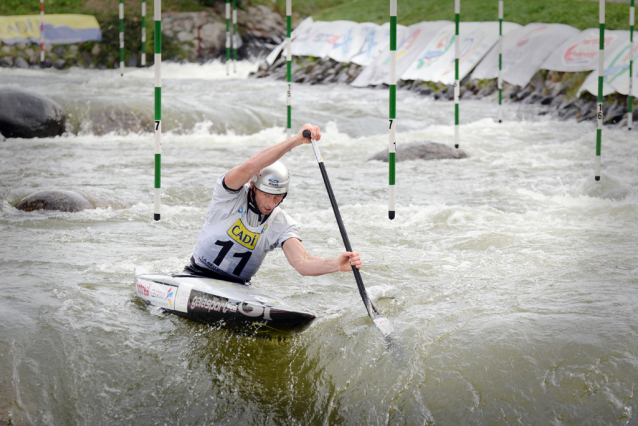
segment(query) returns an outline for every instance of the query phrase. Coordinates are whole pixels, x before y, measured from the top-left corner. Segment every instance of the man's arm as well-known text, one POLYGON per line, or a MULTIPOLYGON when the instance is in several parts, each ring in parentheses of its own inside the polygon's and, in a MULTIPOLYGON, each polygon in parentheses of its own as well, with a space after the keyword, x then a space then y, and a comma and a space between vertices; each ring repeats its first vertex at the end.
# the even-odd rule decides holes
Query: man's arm
POLYGON ((322 275, 339 271, 351 271, 353 266, 360 270, 362 263, 358 252, 343 252, 338 258, 332 259, 325 259, 310 255, 300 241, 296 238, 290 238, 284 242, 282 248, 290 264, 303 276, 315 276, 322 275))
POLYGON ((314 140, 320 140, 321 136, 319 127, 309 124, 305 124, 298 133, 285 141, 276 144, 266 148, 259 152, 242 164, 231 169, 226 175, 224 181, 226 186, 233 190, 239 189, 249 181, 257 172, 279 160, 282 156, 295 147, 306 143, 310 143, 310 139, 304 138, 302 134, 304 130, 309 130, 314 140))

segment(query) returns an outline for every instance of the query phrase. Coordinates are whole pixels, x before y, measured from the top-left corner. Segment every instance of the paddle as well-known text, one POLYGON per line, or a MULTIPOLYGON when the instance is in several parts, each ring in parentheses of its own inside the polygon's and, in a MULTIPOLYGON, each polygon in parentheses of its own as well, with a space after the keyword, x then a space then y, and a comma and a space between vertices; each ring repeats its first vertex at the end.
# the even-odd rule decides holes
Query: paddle
MULTIPOLYGON (((353 252, 339 211, 339 210, 325 167, 315 140, 311 139, 311 134, 307 129, 302 134, 304 137, 310 139, 317 159, 318 163, 328 194, 335 216, 345 247, 346 251, 353 252)), ((380 330, 384 337, 390 336, 395 330, 389 320, 378 312, 370 300, 365 289, 359 270, 354 265, 352 268, 360 294, 369 316, 373 321, 377 328, 380 330)))

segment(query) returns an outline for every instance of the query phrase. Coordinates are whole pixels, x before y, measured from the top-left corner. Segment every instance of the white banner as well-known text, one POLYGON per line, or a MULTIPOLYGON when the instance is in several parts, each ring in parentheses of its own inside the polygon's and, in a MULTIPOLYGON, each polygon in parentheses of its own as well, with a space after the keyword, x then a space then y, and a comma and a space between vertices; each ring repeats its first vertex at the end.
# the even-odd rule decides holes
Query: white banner
MULTIPOLYGON (((454 23, 450 26, 446 26, 417 57, 417 58, 401 77, 402 80, 414 80, 419 79, 425 81, 439 82, 450 85, 454 83, 455 77, 454 23)), ((459 80, 461 80, 470 73, 498 40, 499 22, 461 22, 460 27, 459 80)), ((522 27, 518 23, 503 22, 503 34, 522 27)))
MULTIPOLYGON (((599 35, 599 29, 588 29, 583 31, 579 34, 569 39, 553 51, 541 66, 541 69, 566 72, 594 71, 598 69, 599 35)), ((606 54, 613 54, 613 52, 624 44, 627 38, 623 37, 623 31, 605 31, 605 48, 606 54)))
POLYGON ((303 31, 301 31, 292 43, 292 54, 296 56, 312 56, 318 58, 326 58, 335 45, 349 30, 358 24, 351 21, 337 21, 327 22, 317 21, 303 31))
MULTIPOLYGON (((297 26, 291 33, 291 39, 294 40, 297 35, 304 30, 312 25, 314 21, 312 17, 308 17, 297 26)), ((279 55, 281 51, 285 48, 286 40, 285 40, 278 46, 267 56, 266 61, 269 65, 272 65, 279 55)))
MULTIPOLYGON (((416 57, 440 30, 444 27, 452 23, 448 21, 437 21, 433 22, 423 22, 407 27, 402 33, 402 42, 397 42, 397 46, 396 57, 397 55, 396 72, 398 79, 412 63, 416 57)), ((389 49, 378 55, 374 62, 365 68, 350 85, 357 87, 365 87, 369 85, 377 85, 383 83, 390 84, 389 71, 390 54, 389 49)))
POLYGON ((342 36, 338 39, 329 53, 329 57, 338 62, 349 63, 353 57, 359 54, 370 32, 376 31, 380 26, 374 23, 360 23, 351 28, 342 36))
MULTIPOLYGON (((630 58, 629 51, 629 31, 624 31, 625 35, 620 37, 625 38, 624 46, 622 46, 614 52, 609 54, 605 53, 605 67, 603 83, 603 96, 616 92, 627 95, 629 87, 629 62, 630 58)), ((585 90, 597 97, 598 91, 598 72, 592 72, 585 81, 579 90, 578 95, 585 90)), ((635 44, 633 54, 635 62, 638 52, 638 45, 635 44)), ((633 87, 638 88, 636 85, 636 77, 637 73, 634 65, 634 82, 633 87)))
MULTIPOLYGON (((390 31, 390 27, 389 23, 384 23, 383 25, 372 30, 367 34, 359 54, 358 54, 351 59, 351 62, 363 66, 369 66, 381 52, 389 49, 390 31)), ((401 32, 406 28, 401 25, 397 25, 397 39, 399 39, 401 32)))
MULTIPOLYGON (((503 37, 503 55, 502 74, 503 80, 511 84, 525 87, 531 80, 534 74, 538 71, 545 60, 552 52, 551 46, 558 46, 568 39, 580 33, 579 29, 563 24, 554 24, 532 23, 522 28, 514 30, 503 37)), ((499 46, 498 40, 495 45, 477 66, 472 75, 472 79, 494 79, 498 77, 499 46)))

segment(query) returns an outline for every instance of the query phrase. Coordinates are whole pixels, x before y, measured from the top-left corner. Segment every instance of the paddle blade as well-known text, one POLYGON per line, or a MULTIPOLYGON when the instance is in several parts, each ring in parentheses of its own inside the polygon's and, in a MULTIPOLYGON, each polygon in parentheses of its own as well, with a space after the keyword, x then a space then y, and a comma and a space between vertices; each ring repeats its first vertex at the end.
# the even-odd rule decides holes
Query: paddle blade
POLYGON ((387 337, 395 331, 394 328, 389 320, 385 317, 381 316, 378 316, 372 320, 379 330, 380 330, 384 337, 387 337))

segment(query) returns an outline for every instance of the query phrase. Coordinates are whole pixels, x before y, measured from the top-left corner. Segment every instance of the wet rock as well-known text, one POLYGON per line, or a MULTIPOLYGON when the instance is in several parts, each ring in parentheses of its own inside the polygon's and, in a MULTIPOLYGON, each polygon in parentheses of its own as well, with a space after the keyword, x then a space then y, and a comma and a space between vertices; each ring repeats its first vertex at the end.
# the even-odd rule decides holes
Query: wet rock
POLYGON ((66 49, 66 48, 62 46, 58 46, 53 49, 53 53, 58 56, 61 57, 65 55, 67 50, 66 49))
POLYGON ((225 50, 225 27, 223 24, 216 22, 212 23, 208 23, 200 28, 200 32, 201 44, 201 48, 207 50, 211 50, 216 54, 222 51, 223 47, 225 50))
POLYGON ((44 61, 40 63, 40 67, 43 68, 51 68, 52 64, 51 59, 52 58, 46 57, 44 61))
POLYGON ((20 57, 19 57, 15 59, 14 66, 17 68, 27 69, 29 68, 29 64, 28 63, 24 58, 20 57))
POLYGON ((65 124, 67 116, 66 112, 60 104, 44 96, 20 89, 6 88, 0 90, 0 132, 7 137, 19 138, 50 137, 61 135, 65 130, 65 124))
POLYGON ((543 105, 549 105, 553 102, 554 98, 553 96, 547 96, 543 98, 542 98, 540 102, 542 106, 543 105))
POLYGON ((11 67, 12 67, 14 63, 13 58, 9 56, 10 57, 6 57, 0 58, 0 67, 6 68, 11 67))
POLYGON ((53 67, 59 70, 62 70, 66 64, 65 60, 63 59, 58 59, 53 62, 53 67))
POLYGON ((127 107, 115 107, 111 106, 106 108, 98 110, 92 110, 89 115, 91 123, 91 129, 94 134, 99 135, 103 135, 111 132, 115 132, 123 134, 132 133, 138 133, 143 131, 152 132, 152 121, 150 117, 139 115, 127 107))
POLYGON ((128 59, 125 66, 128 68, 134 68, 138 66, 137 54, 132 54, 128 59))
MULTIPOLYGON (((466 158, 467 156, 463 150, 452 148, 446 145, 441 144, 429 141, 418 141, 416 142, 406 143, 397 145, 396 161, 423 160, 456 159, 466 158)), ((388 149, 384 149, 367 160, 370 161, 378 161, 389 162, 388 149)))
POLYGON ((562 105, 565 98, 564 95, 559 95, 555 97, 554 98, 551 102, 550 106, 553 107, 557 108, 561 105, 562 105))
POLYGON ((62 212, 78 212, 87 209, 95 209, 94 205, 89 202, 86 198, 76 192, 63 190, 44 190, 28 196, 22 200, 17 204, 16 208, 23 211, 29 212, 37 210, 58 210, 62 212))

